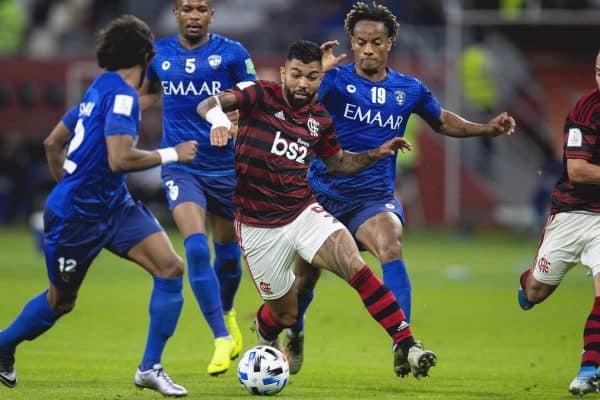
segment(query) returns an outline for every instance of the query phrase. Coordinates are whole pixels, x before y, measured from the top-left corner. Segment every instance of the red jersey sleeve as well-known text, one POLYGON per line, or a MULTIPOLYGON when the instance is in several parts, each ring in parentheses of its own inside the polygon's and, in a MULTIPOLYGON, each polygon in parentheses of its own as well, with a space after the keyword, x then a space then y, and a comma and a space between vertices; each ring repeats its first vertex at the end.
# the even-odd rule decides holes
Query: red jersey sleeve
POLYGON ((322 132, 320 139, 317 143, 315 147, 315 153, 321 158, 326 158, 330 157, 334 155, 342 149, 337 138, 333 124, 331 124, 322 132))
POLYGON ((564 148, 565 158, 569 159, 583 159, 589 161, 594 157, 594 151, 600 131, 597 121, 600 114, 600 98, 596 90, 581 99, 572 110, 566 120, 563 132, 564 148))
POLYGON ((263 90, 260 81, 248 81, 239 83, 235 86, 227 91, 234 94, 240 115, 240 119, 245 118, 256 105, 263 98, 263 90))

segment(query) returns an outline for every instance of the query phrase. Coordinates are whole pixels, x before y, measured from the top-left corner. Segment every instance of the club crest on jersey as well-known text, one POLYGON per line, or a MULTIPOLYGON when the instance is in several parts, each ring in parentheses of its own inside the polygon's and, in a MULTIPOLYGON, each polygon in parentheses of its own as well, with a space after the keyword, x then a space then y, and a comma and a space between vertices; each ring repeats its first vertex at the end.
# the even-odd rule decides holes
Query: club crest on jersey
POLYGON ((313 118, 309 118, 307 122, 307 127, 312 137, 313 136, 318 136, 319 134, 319 123, 315 120, 313 118))
POLYGON ((404 104, 406 96, 405 92, 401 91, 395 91, 394 94, 396 103, 401 106, 404 104))
POLYGON ((219 55, 210 55, 208 58, 208 62, 210 66, 212 69, 216 69, 220 66, 222 61, 222 57, 219 55))
POLYGON ((348 92, 349 93, 354 93, 358 90, 357 89, 354 85, 350 84, 349 83, 346 87, 346 89, 348 92))
POLYGON ((161 66, 163 70, 167 70, 169 69, 171 65, 170 61, 167 60, 163 61, 163 62, 161 66))

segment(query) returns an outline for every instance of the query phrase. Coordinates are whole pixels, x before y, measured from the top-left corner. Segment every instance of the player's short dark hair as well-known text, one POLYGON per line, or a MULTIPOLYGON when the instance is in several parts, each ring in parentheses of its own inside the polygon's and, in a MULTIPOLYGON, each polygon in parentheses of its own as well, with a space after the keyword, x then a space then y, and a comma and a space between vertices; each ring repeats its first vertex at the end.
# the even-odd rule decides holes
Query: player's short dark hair
MULTIPOLYGON (((184 0, 176 0, 175 3, 175 7, 178 8, 182 5, 182 1, 184 0)), ((213 0, 207 0, 207 5, 212 8, 213 6, 213 0)))
POLYGON ((289 48, 287 58, 288 61, 295 59, 299 60, 305 64, 315 61, 321 62, 322 56, 322 51, 320 47, 317 43, 310 41, 305 40, 301 40, 293 43, 289 48))
POLYGON ((388 37, 391 37, 395 40, 398 34, 399 28, 399 24, 395 15, 386 6, 373 1, 374 2, 370 5, 363 2, 357 2, 347 14, 344 23, 344 28, 349 36, 353 35, 355 24, 363 20, 371 21, 382 22, 388 30, 388 37))
POLYGON ((132 67, 138 65, 145 66, 155 54, 153 34, 147 24, 138 18, 132 15, 123 15, 109 22, 104 28, 99 31, 97 38, 96 54, 99 67, 112 71, 119 69, 132 67))

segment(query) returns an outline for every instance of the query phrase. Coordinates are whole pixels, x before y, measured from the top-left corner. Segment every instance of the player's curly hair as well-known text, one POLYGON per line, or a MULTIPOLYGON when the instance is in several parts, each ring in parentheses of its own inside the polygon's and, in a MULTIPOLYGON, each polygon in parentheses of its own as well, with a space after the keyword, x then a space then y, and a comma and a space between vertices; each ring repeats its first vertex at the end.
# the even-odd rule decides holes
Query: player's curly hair
POLYGON ((290 47, 288 51, 287 60, 290 61, 296 59, 301 61, 306 64, 315 61, 321 62, 322 56, 322 51, 320 47, 317 43, 310 41, 305 40, 301 40, 293 43, 290 47))
POLYGON ((347 14, 344 23, 344 29, 349 36, 353 36, 354 28, 357 22, 364 20, 380 22, 384 23, 388 31, 388 37, 391 37, 395 40, 398 34, 399 28, 399 24, 396 17, 386 6, 373 1, 374 2, 370 5, 363 2, 357 2, 347 14))
POLYGON ((104 28, 99 31, 97 38, 96 55, 98 64, 100 67, 110 71, 131 67, 139 65, 145 68, 155 54, 154 45, 154 37, 150 29, 147 24, 138 18, 132 15, 122 15, 109 23, 104 28))

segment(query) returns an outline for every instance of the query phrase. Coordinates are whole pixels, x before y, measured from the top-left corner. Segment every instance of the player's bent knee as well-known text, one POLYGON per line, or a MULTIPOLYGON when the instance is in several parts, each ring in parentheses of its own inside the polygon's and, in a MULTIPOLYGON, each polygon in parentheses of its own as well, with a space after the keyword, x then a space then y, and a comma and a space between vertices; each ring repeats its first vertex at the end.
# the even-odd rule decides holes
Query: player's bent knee
POLYGON ((164 278, 172 278, 181 277, 184 272, 184 265, 183 261, 180 257, 173 253, 173 256, 159 266, 159 270, 157 276, 164 278))
POLYGON ((53 311, 62 315, 69 313, 73 310, 76 304, 76 295, 74 296, 70 296, 66 298, 57 299, 49 302, 50 307, 53 311))
POLYGON ((379 248, 378 251, 380 262, 385 263, 391 261, 398 260, 402 259, 402 248, 399 242, 396 241, 391 243, 387 243, 379 248))

